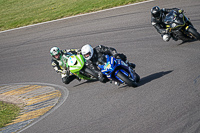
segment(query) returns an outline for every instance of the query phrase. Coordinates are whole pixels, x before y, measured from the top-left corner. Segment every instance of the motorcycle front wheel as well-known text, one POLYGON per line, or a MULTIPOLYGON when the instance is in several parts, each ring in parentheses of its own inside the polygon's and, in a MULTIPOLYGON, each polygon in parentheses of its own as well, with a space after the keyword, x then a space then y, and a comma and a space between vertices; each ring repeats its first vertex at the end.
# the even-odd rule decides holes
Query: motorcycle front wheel
POLYGON ((134 80, 138 83, 140 81, 140 77, 135 71, 136 80, 134 80))
POLYGON ((130 79, 129 78, 129 77, 125 75, 125 74, 120 71, 119 71, 116 76, 125 82, 128 86, 137 87, 138 85, 138 84, 130 79))
POLYGON ((199 40, 200 40, 200 35, 197 31, 197 30, 192 27, 191 26, 188 30, 189 33, 194 39, 199 40))

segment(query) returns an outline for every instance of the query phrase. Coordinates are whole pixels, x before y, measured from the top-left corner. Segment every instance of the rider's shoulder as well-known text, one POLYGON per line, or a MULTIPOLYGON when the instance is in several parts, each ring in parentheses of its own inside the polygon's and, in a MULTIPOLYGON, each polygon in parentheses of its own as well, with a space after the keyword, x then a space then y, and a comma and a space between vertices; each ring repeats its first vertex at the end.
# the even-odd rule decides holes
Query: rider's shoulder
POLYGON ((103 45, 100 45, 96 46, 96 48, 103 48, 107 47, 103 45))
POLYGON ((102 48, 102 45, 99 45, 95 47, 92 49, 98 51, 102 48))
POLYGON ((65 49, 60 51, 65 54, 66 53, 70 51, 70 49, 65 49))
POLYGON ((99 46, 94 47, 94 49, 98 49, 102 47, 102 45, 97 45, 99 46))
POLYGON ((161 11, 164 12, 166 11, 166 8, 162 8, 161 11))

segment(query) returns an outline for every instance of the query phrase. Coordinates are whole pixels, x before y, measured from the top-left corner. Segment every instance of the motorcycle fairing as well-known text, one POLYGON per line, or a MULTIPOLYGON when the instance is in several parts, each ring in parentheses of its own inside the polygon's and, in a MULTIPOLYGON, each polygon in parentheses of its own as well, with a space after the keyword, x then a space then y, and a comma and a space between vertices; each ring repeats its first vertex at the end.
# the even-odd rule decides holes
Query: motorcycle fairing
POLYGON ((79 72, 83 67, 84 65, 84 60, 83 56, 79 55, 73 55, 69 57, 68 60, 68 64, 70 68, 70 71, 73 73, 79 72))
POLYGON ((112 79, 116 81, 118 81, 122 83, 125 81, 123 81, 119 78, 117 77, 117 73, 120 71, 126 75, 128 77, 130 74, 130 78, 133 80, 135 79, 134 72, 125 62, 120 59, 117 59, 112 56, 111 57, 107 55, 105 55, 106 59, 106 63, 103 65, 98 65, 101 70, 101 72, 105 75, 110 79, 112 79), (114 73, 114 77, 113 75, 114 73))
POLYGON ((187 19, 183 14, 179 14, 175 11, 172 10, 172 11, 167 14, 164 20, 164 24, 165 22, 167 29, 168 27, 170 32, 172 31, 170 30, 176 29, 180 27, 182 27, 186 24, 185 17, 187 19))

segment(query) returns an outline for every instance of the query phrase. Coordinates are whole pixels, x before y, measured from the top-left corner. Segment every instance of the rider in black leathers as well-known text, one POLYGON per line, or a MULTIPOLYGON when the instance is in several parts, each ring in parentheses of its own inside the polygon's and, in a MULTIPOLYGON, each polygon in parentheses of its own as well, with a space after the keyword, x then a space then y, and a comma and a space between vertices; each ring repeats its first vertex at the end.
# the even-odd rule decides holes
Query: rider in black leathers
POLYGON ((171 11, 173 10, 177 12, 182 13, 183 11, 183 10, 176 8, 167 9, 165 8, 160 9, 158 6, 156 6, 152 8, 151 11, 151 22, 152 24, 161 35, 161 38, 162 36, 164 41, 169 41, 171 37, 173 38, 173 40, 177 41, 178 39, 173 36, 172 37, 168 32, 168 31, 165 24, 164 23, 163 19, 165 18, 166 14, 167 14, 171 11))
POLYGON ((104 55, 115 56, 113 57, 118 58, 122 60, 127 63, 130 67, 135 68, 136 65, 132 63, 130 63, 127 61, 127 57, 122 53, 117 53, 116 49, 112 48, 113 47, 108 47, 101 45, 98 46, 94 48, 91 47, 91 45, 87 44, 83 46, 81 50, 82 55, 84 56, 87 61, 86 64, 88 67, 94 70, 98 73, 98 77, 100 82, 106 83, 108 80, 106 76, 101 73, 99 67, 98 69, 98 65, 102 63, 104 55))

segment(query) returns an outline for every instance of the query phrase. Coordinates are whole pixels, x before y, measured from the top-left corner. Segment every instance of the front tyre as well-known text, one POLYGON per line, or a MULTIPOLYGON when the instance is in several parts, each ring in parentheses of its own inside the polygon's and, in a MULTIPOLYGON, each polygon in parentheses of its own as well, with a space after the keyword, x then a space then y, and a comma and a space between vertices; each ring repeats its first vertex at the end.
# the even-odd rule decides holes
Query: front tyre
POLYGON ((135 82, 130 79, 128 78, 130 77, 128 77, 123 73, 120 71, 119 71, 116 76, 126 83, 128 86, 137 87, 138 86, 136 82, 135 82))
POLYGON ((194 38, 198 40, 200 40, 200 35, 197 31, 197 30, 192 27, 191 26, 188 30, 189 34, 194 38))
POLYGON ((138 83, 140 81, 140 77, 135 71, 136 80, 134 80, 138 83))

